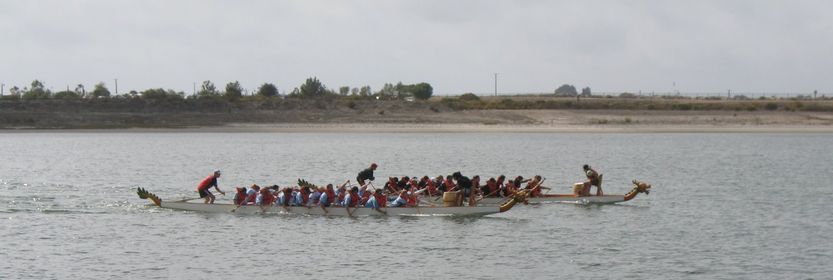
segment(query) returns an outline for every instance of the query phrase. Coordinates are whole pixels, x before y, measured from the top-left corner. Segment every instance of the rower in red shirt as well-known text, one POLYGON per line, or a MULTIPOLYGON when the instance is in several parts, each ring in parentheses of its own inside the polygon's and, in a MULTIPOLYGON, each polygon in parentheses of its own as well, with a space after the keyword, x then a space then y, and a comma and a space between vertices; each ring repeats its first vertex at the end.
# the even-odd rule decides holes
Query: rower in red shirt
POLYGON ((213 174, 207 177, 200 182, 198 186, 197 191, 199 193, 200 197, 205 199, 204 203, 209 204, 214 204, 215 197, 209 190, 212 186, 221 194, 225 195, 225 193, 219 189, 217 181, 221 174, 220 170, 216 170, 213 174))

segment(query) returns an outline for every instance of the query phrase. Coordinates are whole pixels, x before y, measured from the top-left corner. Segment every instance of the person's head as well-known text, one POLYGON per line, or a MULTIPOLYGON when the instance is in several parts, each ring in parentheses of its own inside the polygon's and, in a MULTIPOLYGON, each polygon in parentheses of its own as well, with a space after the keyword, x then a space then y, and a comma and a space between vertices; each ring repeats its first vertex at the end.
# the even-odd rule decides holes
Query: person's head
POLYGON ((331 190, 333 189, 333 185, 331 184, 327 184, 326 189, 327 190, 331 190))
POLYGON ((583 170, 587 171, 588 169, 589 171, 590 167, 588 164, 584 164, 583 166, 583 170))
POLYGON ((317 190, 320 192, 325 192, 326 190, 326 188, 324 187, 319 187, 317 190))
POLYGON ((472 180, 480 180, 480 176, 478 175, 476 175, 472 177, 472 180))
POLYGON ((400 181, 409 182, 410 180, 411 179, 407 176, 402 176, 400 180, 400 181))
POLYGON ((427 176, 423 176, 421 179, 422 182, 426 182, 430 180, 430 178, 426 175, 427 176))
POLYGON ((540 182, 542 179, 543 178, 539 175, 535 175, 534 178, 534 179, 536 182, 540 182))
POLYGON ((219 170, 215 170, 213 174, 214 177, 217 178, 221 176, 221 171, 219 170))
POLYGON ((495 183, 496 181, 497 180, 493 177, 489 179, 488 182, 495 183))
POLYGON ((521 176, 517 176, 515 179, 516 183, 517 182, 523 181, 524 178, 521 176))
POLYGON ((254 184, 251 186, 251 189, 258 190, 260 190, 260 187, 258 185, 254 184))
POLYGON ((462 176, 461 172, 459 171, 455 172, 452 175, 452 177, 456 179, 457 178, 461 178, 462 176))
POLYGON ((381 195, 383 194, 381 189, 376 189, 375 192, 376 195, 381 195))
POLYGON ((357 193, 359 189, 360 188, 353 186, 355 187, 353 187, 350 189, 351 193, 357 193))
POLYGON ((506 175, 500 175, 497 180, 500 181, 504 181, 506 177, 504 176, 506 175))
POLYGON ((452 175, 447 175, 446 178, 446 180, 452 180, 452 175))
POLYGON ((375 163, 373 163, 370 165, 370 169, 373 170, 377 170, 375 169, 379 166, 375 163))

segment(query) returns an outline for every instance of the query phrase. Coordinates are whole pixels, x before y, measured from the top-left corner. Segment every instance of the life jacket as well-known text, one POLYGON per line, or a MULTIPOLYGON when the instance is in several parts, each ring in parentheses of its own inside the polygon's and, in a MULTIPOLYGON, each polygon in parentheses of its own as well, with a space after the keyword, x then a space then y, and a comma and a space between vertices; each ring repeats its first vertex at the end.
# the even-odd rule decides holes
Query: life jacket
POLYGON ((451 190, 455 187, 455 183, 451 180, 445 180, 443 184, 445 187, 445 191, 453 191, 451 190))
POLYGON ((334 205, 336 198, 334 190, 330 189, 328 189, 324 192, 327 194, 328 202, 334 205))
POLYGON ((387 196, 383 194, 378 194, 380 195, 374 194, 373 194, 377 201, 377 204, 378 202, 380 208, 385 208, 387 203, 387 196))
POLYGON ((361 197, 360 205, 366 205, 371 196, 370 192, 369 191, 365 191, 361 197))
POLYGON ((264 188, 260 190, 260 194, 262 195, 262 205, 270 205, 274 202, 275 198, 271 192, 266 188, 264 188))
POLYGON ((283 193, 284 197, 283 206, 289 206, 294 197, 292 194, 292 189, 288 188, 284 188, 283 193))
POLYGON ((412 180, 410 183, 411 189, 411 191, 416 191, 420 189, 419 184, 415 181, 412 180))
POLYGON ((351 207, 358 207, 359 197, 357 193, 351 193, 350 196, 350 201, 348 202, 348 206, 351 207))
POLYGON ((248 205, 249 204, 253 204, 255 203, 258 192, 253 192, 249 194, 246 199, 248 205))
POLYGON ((438 191, 436 186, 433 181, 431 181, 429 180, 426 185, 428 195, 434 196, 438 195, 438 191))
POLYGON ((300 191, 303 205, 307 205, 309 201, 309 193, 307 188, 301 188, 300 191))
POLYGON ((416 194, 412 194, 414 193, 412 192, 408 194, 407 193, 406 198, 408 206, 412 207, 416 207, 418 204, 418 198, 416 194))
POLYGON ((240 205, 244 200, 246 196, 245 193, 245 189, 243 188, 238 188, 240 187, 236 188, 236 193, 233 200, 235 205, 240 205))
POLYGON ((213 175, 209 175, 209 176, 202 180, 199 184, 197 190, 200 191, 205 190, 211 187, 212 186, 216 185, 216 179, 213 175))
POLYGON ((534 182, 536 183, 531 182, 527 184, 526 189, 527 189, 531 190, 530 195, 532 197, 537 197, 541 195, 541 191, 540 187, 536 187, 541 183, 539 182, 534 182))

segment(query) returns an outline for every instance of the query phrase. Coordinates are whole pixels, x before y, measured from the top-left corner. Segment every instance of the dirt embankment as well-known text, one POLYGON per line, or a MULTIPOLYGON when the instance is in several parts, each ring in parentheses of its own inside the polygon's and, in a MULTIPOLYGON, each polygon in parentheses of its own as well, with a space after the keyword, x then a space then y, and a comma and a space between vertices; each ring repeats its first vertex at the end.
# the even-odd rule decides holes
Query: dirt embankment
POLYGON ((138 128, 245 127, 254 129, 266 127, 344 127, 348 129, 377 126, 381 128, 400 127, 432 127, 452 131, 456 128, 489 131, 493 130, 576 131, 612 130, 617 131, 650 131, 701 130, 707 131, 764 130, 833 131, 833 113, 778 110, 769 111, 683 110, 559 109, 461 109, 447 103, 434 101, 421 102, 359 100, 296 100, 276 99, 239 102, 228 102, 220 100, 112 100, 0 100, 0 129, 95 129, 138 128))

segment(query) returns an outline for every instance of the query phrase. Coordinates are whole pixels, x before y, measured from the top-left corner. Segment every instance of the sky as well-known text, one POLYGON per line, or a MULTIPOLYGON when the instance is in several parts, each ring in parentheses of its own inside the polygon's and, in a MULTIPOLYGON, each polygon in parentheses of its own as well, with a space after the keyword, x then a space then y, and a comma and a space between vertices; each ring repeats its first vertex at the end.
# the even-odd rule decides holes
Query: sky
POLYGON ((119 93, 158 87, 191 93, 195 84, 210 80, 222 89, 227 82, 238 81, 249 91, 266 82, 275 84, 282 93, 290 91, 310 77, 316 77, 329 88, 370 86, 376 92, 386 83, 431 83, 437 96, 467 93, 494 94, 496 72, 498 93, 550 93, 562 83, 591 88, 595 92, 626 92, 743 93, 833 93, 833 1, 596 1, 499 1, 495 0, 341 1, 185 1, 163 0, 127 1, 82 1, 0 0, 0 83, 5 84, 5 95, 11 86, 25 87, 37 78, 55 91, 82 84, 89 88, 103 81, 112 92, 117 78, 119 93))

